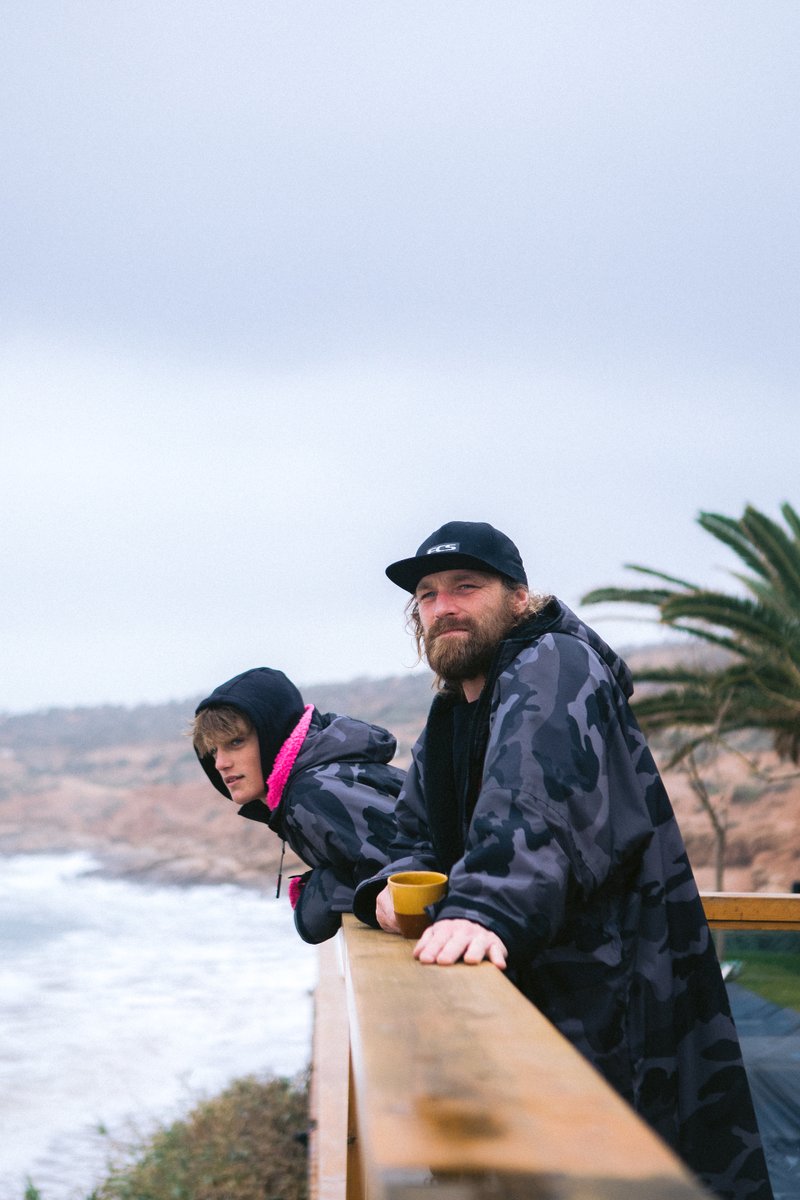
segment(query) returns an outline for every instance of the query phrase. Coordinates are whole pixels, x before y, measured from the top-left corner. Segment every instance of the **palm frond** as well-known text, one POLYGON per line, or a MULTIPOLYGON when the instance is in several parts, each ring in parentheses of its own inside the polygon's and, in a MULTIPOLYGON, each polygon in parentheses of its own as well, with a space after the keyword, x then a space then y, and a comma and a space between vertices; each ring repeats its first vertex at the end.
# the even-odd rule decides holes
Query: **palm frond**
POLYGON ((758 574, 766 576, 765 568, 759 556, 754 552, 749 539, 740 522, 721 514, 706 512, 701 512, 698 517, 698 522, 704 529, 730 548, 753 570, 758 574))
POLYGON ((695 687, 690 684, 685 686, 671 687, 653 691, 636 698, 634 705, 637 716, 651 727, 664 727, 708 724, 715 718, 719 704, 712 692, 703 687, 695 687))
POLYGON ((678 620, 690 619, 703 622, 709 625, 730 630, 736 639, 748 639, 783 646, 785 641, 785 631, 773 612, 752 601, 716 592, 700 592, 689 596, 675 595, 662 605, 662 619, 671 624, 678 620))
POLYGON ((709 684, 718 677, 718 672, 713 672, 684 665, 677 664, 669 666, 637 668, 634 673, 636 685, 645 684, 658 684, 662 685, 671 684, 685 686, 690 685, 700 687, 705 684, 709 684))
POLYGON ((684 759, 693 754, 703 746, 707 741, 707 734, 705 730, 701 730, 692 736, 687 736, 684 740, 680 741, 664 764, 664 770, 670 770, 679 765, 684 759))
POLYGON ((791 539, 778 524, 765 515, 748 506, 742 519, 742 525, 766 565, 765 570, 767 575, 777 592, 787 593, 796 602, 800 602, 800 545, 791 539))
POLYGON ((788 526, 793 533, 796 541, 800 541, 800 516, 792 506, 786 501, 781 507, 782 514, 788 526))
POLYGON ((626 569, 630 570, 650 576, 692 591, 700 590, 698 585, 694 584, 675 576, 646 567, 642 565, 630 563, 623 564, 626 569))
MULTIPOLYGON (((617 587, 607 587, 594 590, 581 597, 581 603, 588 604, 601 603, 611 601, 648 605, 658 607, 674 593, 666 590, 636 589, 617 587)), ((653 620, 658 620, 658 616, 654 616, 653 620)))
POLYGON ((674 631, 690 635, 693 639, 700 640, 708 644, 717 646, 736 655, 740 655, 744 652, 741 644, 729 637, 714 632, 699 625, 684 624, 678 621, 670 621, 669 625, 674 631))

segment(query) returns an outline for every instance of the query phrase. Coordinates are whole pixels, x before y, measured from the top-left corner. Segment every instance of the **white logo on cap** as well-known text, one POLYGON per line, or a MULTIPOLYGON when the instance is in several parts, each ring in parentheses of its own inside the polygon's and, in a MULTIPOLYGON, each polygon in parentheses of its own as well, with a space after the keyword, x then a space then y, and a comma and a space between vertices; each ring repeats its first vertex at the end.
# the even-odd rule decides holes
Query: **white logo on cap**
POLYGON ((446 552, 457 552, 459 549, 460 543, 444 543, 435 545, 429 548, 426 552, 426 554, 430 554, 446 552))

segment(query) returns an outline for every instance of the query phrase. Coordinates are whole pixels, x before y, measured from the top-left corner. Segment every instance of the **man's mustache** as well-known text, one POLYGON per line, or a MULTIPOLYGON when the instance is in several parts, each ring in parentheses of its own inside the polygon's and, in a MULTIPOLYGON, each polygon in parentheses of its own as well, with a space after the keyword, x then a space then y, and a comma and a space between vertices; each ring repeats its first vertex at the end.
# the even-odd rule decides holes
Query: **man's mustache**
POLYGON ((440 618, 430 625, 426 635, 426 640, 431 641, 443 633, 454 631, 465 631, 471 633, 473 632, 473 623, 468 619, 440 618))

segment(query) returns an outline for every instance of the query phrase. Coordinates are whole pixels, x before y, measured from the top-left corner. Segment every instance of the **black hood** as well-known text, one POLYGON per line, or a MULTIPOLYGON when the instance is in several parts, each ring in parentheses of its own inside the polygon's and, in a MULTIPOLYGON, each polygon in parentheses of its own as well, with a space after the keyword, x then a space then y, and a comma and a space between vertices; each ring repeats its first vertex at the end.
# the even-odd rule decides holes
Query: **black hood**
MULTIPOLYGON (((265 781, 269 776, 280 748, 304 712, 304 702, 299 690, 281 671, 264 667, 247 670, 222 684, 197 706, 195 715, 207 708, 225 706, 236 708, 249 719, 257 733, 260 750, 262 775, 265 781)), ((230 799, 229 792, 214 764, 213 756, 209 753, 202 755, 196 750, 199 761, 215 788, 230 799)))

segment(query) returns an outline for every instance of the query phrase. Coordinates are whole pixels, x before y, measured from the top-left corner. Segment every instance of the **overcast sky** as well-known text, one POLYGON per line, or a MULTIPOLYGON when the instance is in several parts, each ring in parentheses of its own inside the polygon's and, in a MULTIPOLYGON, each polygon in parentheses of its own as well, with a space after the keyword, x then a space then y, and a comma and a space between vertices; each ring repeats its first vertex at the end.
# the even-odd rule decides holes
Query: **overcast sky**
MULTIPOLYGON (((626 579, 623 563, 637 561, 727 588, 732 562, 694 520, 701 509, 738 516, 748 501, 777 517, 782 500, 800 504, 800 236, 800 6, 793 0, 394 2, 370 0, 140 0, 130 5, 98 0, 15 0, 4 6, 0 70, 1 123, 0 404, 3 591, 0 601, 0 712, 73 704, 157 702, 196 695, 251 665, 280 666, 300 684, 403 672, 415 661, 402 619, 403 594, 382 573, 447 519, 490 520, 517 541, 533 583, 576 606, 586 589, 626 579)), ((580 612, 620 646, 643 632, 584 608, 580 612)))

